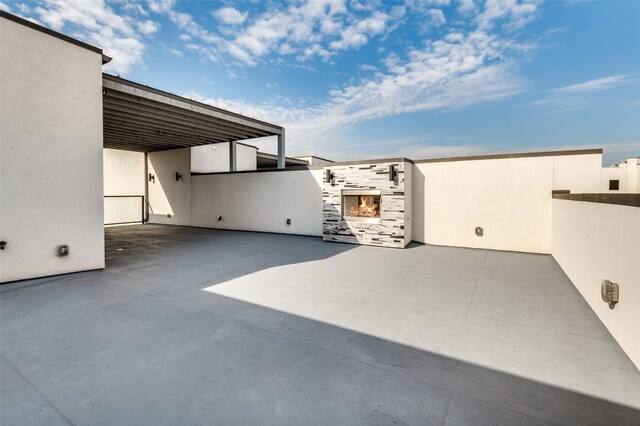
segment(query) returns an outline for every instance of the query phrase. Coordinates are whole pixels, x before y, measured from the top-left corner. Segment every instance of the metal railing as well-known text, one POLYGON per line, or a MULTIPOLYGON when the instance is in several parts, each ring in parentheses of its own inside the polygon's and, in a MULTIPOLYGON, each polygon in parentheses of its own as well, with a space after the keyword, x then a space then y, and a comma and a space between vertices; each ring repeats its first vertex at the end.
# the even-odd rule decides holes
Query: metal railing
POLYGON ((104 195, 104 225, 119 225, 141 223, 145 222, 145 195, 104 195))

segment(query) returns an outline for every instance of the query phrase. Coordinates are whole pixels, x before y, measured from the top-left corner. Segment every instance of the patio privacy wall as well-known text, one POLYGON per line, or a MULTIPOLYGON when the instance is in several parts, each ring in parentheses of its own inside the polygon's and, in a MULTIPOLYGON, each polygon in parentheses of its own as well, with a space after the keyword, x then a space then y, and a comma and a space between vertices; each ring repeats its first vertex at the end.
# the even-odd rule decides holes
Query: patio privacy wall
POLYGON ((554 199, 553 204, 552 247, 552 255, 612 335, 638 368, 640 368, 640 281, 640 208, 629 206, 554 199), (613 310, 601 299, 601 281, 606 279, 619 284, 620 300, 613 310))
POLYGON ((137 197, 123 197, 127 196, 145 196, 145 157, 144 153, 111 149, 103 149, 104 186, 104 223, 109 224, 135 221, 142 219, 142 208, 141 199, 137 197))
POLYGON ((254 231, 272 232, 322 236, 322 170, 301 170, 282 172, 266 172, 192 176, 192 222, 194 226, 254 231), (287 219, 291 219, 291 224, 287 225, 287 219), (218 220, 218 216, 222 216, 222 220, 218 220))
POLYGON ((158 224, 191 225, 191 203, 192 199, 191 186, 191 154, 188 148, 148 153, 148 174, 153 175, 153 179, 148 182, 149 210, 149 222, 158 224), (175 173, 180 173, 181 177, 178 181, 175 173))
MULTIPOLYGON (((551 254, 552 201, 551 191, 557 189, 579 192, 597 192, 600 186, 602 154, 598 151, 580 151, 561 155, 545 155, 502 158, 416 162, 412 168, 412 238, 416 241, 430 244, 551 254), (483 227, 482 238, 475 234, 475 227, 483 227)), ((312 235, 322 236, 322 170, 194 175, 189 177, 190 155, 188 148, 149 154, 149 172, 155 174, 156 182, 149 184, 151 222, 229 229, 312 235), (183 180, 176 183, 175 174, 179 170, 183 175, 183 180), (285 223, 291 218, 291 226, 285 223)))
POLYGON ((575 192, 599 192, 602 158, 601 152, 578 155, 561 155, 527 156, 512 158, 474 159, 441 161, 437 160, 415 161, 413 176, 413 239, 420 242, 439 245, 540 253, 551 253, 552 199, 552 190, 560 189, 575 192), (483 237, 475 234, 475 227, 483 227, 483 237))
POLYGON ((179 149, 148 154, 149 172, 155 175, 155 182, 149 182, 149 223, 155 223, 253 231, 286 233, 304 235, 322 235, 322 170, 274 172, 227 173, 203 175, 190 175, 191 149, 179 149), (182 172, 182 180, 176 181, 175 172, 182 172), (291 219, 291 224, 287 225, 287 219, 291 219))
POLYGON ((7 242, 5 250, 0 251, 0 282, 102 268, 104 264, 102 145, 102 56, 99 52, 69 42, 0 17, 0 203, 0 239, 7 242), (68 245, 70 251, 68 256, 58 256, 59 245, 68 245))

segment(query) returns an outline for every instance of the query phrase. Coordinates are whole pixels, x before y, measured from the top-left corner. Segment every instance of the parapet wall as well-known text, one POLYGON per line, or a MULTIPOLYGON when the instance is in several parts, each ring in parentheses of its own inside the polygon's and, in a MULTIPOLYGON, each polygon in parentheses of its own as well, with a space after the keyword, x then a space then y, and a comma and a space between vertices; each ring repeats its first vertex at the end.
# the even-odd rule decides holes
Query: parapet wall
POLYGON ((610 204, 596 201, 597 197, 586 197, 589 201, 581 201, 574 199, 553 199, 552 241, 552 255, 605 326, 638 368, 640 368, 640 281, 640 194, 635 194, 637 202, 636 207, 627 201, 626 205, 610 204), (606 279, 619 284, 619 303, 612 309, 601 299, 601 282, 606 279))

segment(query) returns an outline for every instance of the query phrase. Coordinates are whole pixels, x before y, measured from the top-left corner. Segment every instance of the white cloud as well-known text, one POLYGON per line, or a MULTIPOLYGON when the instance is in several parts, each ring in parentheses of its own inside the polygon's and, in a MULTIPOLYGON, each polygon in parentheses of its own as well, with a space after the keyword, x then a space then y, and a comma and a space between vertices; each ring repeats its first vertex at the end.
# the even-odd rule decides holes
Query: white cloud
POLYGON ((608 77, 591 80, 554 89, 549 91, 553 93, 566 94, 574 94, 594 92, 605 90, 630 82, 630 75, 617 75, 608 77))
POLYGON ((426 14, 427 24, 431 26, 440 26, 446 24, 446 19, 444 13, 439 9, 429 9, 426 14))
POLYGON ((0 2, 0 10, 7 12, 11 12, 11 10, 10 6, 3 2, 0 2))
POLYGON ((191 40, 191 36, 190 36, 187 34, 182 34, 178 37, 181 41, 185 41, 186 42, 191 40))
POLYGON ((172 10, 175 4, 175 0, 148 0, 150 10, 156 13, 166 13, 172 10))
POLYGON ((536 16, 537 8, 537 3, 532 1, 521 2, 517 0, 487 0, 481 13, 476 16, 476 21, 480 29, 487 30, 491 29, 499 21, 504 21, 506 29, 517 29, 521 28, 529 22, 536 16))
POLYGON ((236 9, 232 7, 226 7, 215 11, 213 15, 224 23, 232 25, 236 25, 244 23, 247 18, 248 13, 242 13, 236 9))
MULTIPOLYGON (((103 49, 106 55, 110 56, 114 59, 104 67, 104 70, 119 73, 126 73, 134 66, 141 62, 144 49, 144 45, 140 40, 140 33, 144 33, 133 18, 119 16, 102 0, 85 0, 78 2, 68 2, 61 0, 44 0, 31 10, 37 14, 42 23, 58 31, 63 31, 68 23, 72 25, 72 36, 87 42, 103 49)), ((147 31, 151 29, 150 25, 143 25, 142 29, 147 31)))
POLYGON ((478 9, 479 9, 474 0, 459 0, 459 5, 457 9, 458 12, 464 15, 469 15, 477 13, 478 9))
POLYGON ((173 48, 167 48, 166 51, 172 55, 178 57, 183 57, 184 55, 184 53, 180 50, 173 48))
POLYGON ((147 21, 142 21, 137 23, 138 30, 144 34, 148 36, 153 34, 157 32, 159 30, 160 26, 159 24, 155 22, 150 20, 145 20, 147 21))
POLYGON ((344 0, 305 0, 289 3, 273 3, 266 11, 252 19, 247 14, 232 7, 224 7, 213 12, 213 16, 234 28, 221 28, 218 33, 211 33, 198 24, 191 15, 174 11, 174 1, 151 0, 149 7, 152 11, 165 14, 181 29, 193 38, 197 39, 214 48, 218 55, 209 54, 208 58, 216 62, 221 60, 220 55, 227 54, 243 65, 254 66, 269 54, 294 55, 300 62, 318 57, 325 60, 343 50, 359 48, 370 41, 371 37, 380 36, 394 28, 392 22, 398 21, 404 13, 404 7, 379 5, 378 10, 372 10, 368 7, 360 7, 358 3, 350 3, 351 11, 344 0))
POLYGON ((550 95, 546 98, 541 99, 531 102, 532 105, 545 107, 552 111, 572 111, 577 110, 589 104, 589 95, 598 92, 614 88, 632 81, 631 75, 616 75, 608 77, 600 78, 549 90, 550 95))
POLYGON ((311 106, 301 104, 285 105, 280 101, 253 104, 237 100, 207 98, 200 94, 192 93, 188 96, 225 108, 286 126, 290 151, 301 152, 344 152, 341 144, 348 143, 347 130, 358 123, 387 116, 431 110, 451 110, 479 103, 493 101, 521 92, 523 87, 512 61, 508 59, 512 51, 519 48, 514 42, 477 30, 466 34, 460 33, 432 43, 422 49, 410 51, 405 59, 390 54, 386 59, 387 73, 380 72, 355 84, 347 85, 329 92, 327 101, 311 106))

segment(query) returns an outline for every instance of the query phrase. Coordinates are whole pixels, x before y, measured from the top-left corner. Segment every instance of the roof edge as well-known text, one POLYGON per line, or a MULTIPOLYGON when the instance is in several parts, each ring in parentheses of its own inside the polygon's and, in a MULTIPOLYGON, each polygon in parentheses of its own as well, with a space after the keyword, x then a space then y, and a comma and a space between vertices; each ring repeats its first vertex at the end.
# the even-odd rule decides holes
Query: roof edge
POLYGON ((284 127, 279 125, 251 117, 198 101, 153 87, 107 73, 103 72, 103 80, 105 79, 117 83, 128 85, 134 88, 152 93, 190 104, 199 107, 211 110, 237 118, 245 120, 274 129, 274 134, 282 134, 284 127))
POLYGON ((327 168, 331 168, 336 166, 355 165, 369 164, 390 163, 407 162, 413 164, 414 161, 404 157, 395 157, 393 158, 385 158, 365 160, 348 161, 338 162, 333 162, 325 165, 312 167, 313 169, 318 168, 318 169, 327 168))
POLYGON ((102 49, 53 30, 20 17, 4 11, 0 10, 0 17, 7 19, 16 23, 46 34, 64 41, 86 49, 103 56, 103 65, 113 59, 103 54, 102 49))

